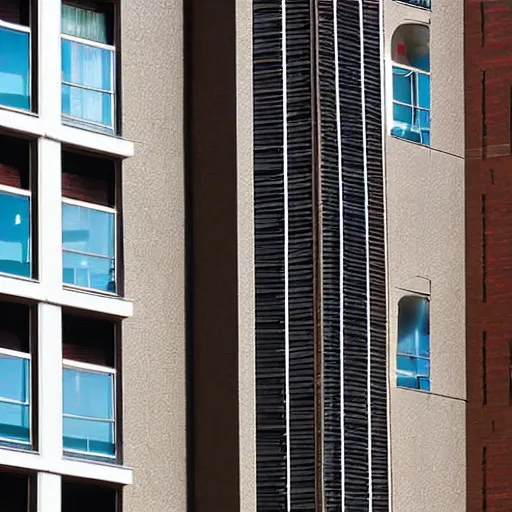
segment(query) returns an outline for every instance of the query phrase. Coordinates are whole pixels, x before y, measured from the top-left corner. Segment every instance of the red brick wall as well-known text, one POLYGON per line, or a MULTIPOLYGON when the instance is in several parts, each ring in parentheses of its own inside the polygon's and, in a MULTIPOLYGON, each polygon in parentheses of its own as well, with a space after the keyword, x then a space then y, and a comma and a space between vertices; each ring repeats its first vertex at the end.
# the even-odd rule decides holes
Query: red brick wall
POLYGON ((512 40, 512 0, 466 0, 465 26, 466 64, 465 76, 466 138, 466 234, 467 348, 467 387, 468 399, 467 414, 468 512, 512 511, 512 399, 510 395, 510 345, 512 341, 512 169, 511 136, 512 40))

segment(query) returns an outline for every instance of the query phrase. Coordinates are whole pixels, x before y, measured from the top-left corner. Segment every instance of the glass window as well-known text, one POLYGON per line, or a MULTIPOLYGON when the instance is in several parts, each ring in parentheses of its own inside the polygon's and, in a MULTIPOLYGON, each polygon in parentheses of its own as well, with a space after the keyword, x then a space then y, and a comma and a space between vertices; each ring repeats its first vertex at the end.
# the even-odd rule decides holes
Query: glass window
POLYGON ((30 90, 31 86, 30 75, 30 33, 29 29, 25 27, 13 28, 7 28, 0 25, 0 104, 8 107, 25 110, 30 110, 30 90))
POLYGON ((27 195, 23 195, 20 189, 20 194, 5 192, 0 189, 0 272, 26 277, 31 277, 30 230, 30 197, 27 195))
POLYGON ((428 26, 409 24, 400 26, 396 31, 392 39, 393 65, 392 71, 393 77, 393 118, 392 135, 426 145, 430 145, 430 76, 429 33, 428 26))
POLYGON ((398 323, 397 373, 397 386, 430 391, 430 341, 429 318, 429 301, 425 298, 411 296, 402 298, 399 304, 398 323))
POLYGON ((110 292, 116 292, 115 275, 115 211, 105 211, 80 205, 64 202, 62 219, 63 229, 63 281, 68 284, 110 292))
POLYGON ((28 473, 15 473, 11 468, 3 468, 0 472, 0 479, 1 507, 1 511, 12 512, 35 512, 35 507, 32 506, 30 495, 35 491, 36 475, 28 473))
POLYGON ((101 486, 89 481, 83 481, 72 479, 62 478, 62 503, 61 512, 115 512, 121 510, 118 506, 118 490, 109 485, 101 486))
POLYGON ((29 372, 30 364, 27 358, 8 356, 0 353, 0 439, 16 442, 30 443, 30 413, 29 409, 30 399, 30 385, 29 372))
POLYGON ((31 391, 29 333, 30 313, 28 306, 15 303, 0 302, 0 442, 30 445, 31 440, 30 431, 30 399, 31 391))
POLYGON ((82 452, 91 455, 114 457, 115 453, 114 387, 114 374, 67 367, 63 371, 63 386, 64 448, 69 451, 82 452))
POLYGON ((409 4, 409 5, 422 8, 429 9, 431 8, 431 0, 397 0, 397 1, 409 4))
POLYGON ((64 118, 80 126, 109 133, 114 133, 114 47, 109 44, 107 17, 105 13, 91 11, 68 5, 62 5, 62 110, 64 118))

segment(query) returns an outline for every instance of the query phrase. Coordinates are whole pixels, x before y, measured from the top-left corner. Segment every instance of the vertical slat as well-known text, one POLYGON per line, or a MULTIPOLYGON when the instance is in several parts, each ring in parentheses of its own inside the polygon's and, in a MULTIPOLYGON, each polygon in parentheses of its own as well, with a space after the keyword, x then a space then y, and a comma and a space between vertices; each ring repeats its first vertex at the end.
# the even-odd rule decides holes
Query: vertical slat
POLYGON ((340 77, 342 138, 343 220, 343 338, 344 420, 345 472, 345 511, 364 512, 370 510, 369 495, 369 440, 367 374, 368 365, 367 306, 365 200, 362 93, 361 72, 361 32, 358 0, 347 0, 338 4, 339 53, 341 73, 340 77))
POLYGON ((340 358, 341 352, 340 316, 341 312, 340 277, 340 180, 336 89, 334 14, 334 2, 330 0, 318 0, 318 10, 317 43, 319 109, 321 138, 320 145, 321 161, 319 170, 322 208, 321 220, 322 272, 322 299, 323 395, 324 423, 323 427, 324 449, 323 472, 325 508, 327 512, 338 511, 342 502, 342 469, 341 384, 340 358))
POLYGON ((372 0, 363 0, 365 88, 366 112, 366 138, 367 156, 369 232, 370 307, 371 369, 370 377, 371 389, 371 422, 372 444, 371 448, 373 497, 372 512, 383 512, 388 510, 389 504, 388 471, 387 387, 386 309, 385 243, 384 220, 384 187, 382 153, 382 107, 381 90, 380 21, 379 2, 372 0))
POLYGON ((315 511, 315 357, 314 334, 313 229, 312 121, 311 116, 311 16, 309 0, 286 0, 287 75, 288 209, 289 267, 289 314, 290 422, 291 510, 315 511))
POLYGON ((259 512, 287 511, 286 431, 284 321, 284 235, 283 96, 281 0, 260 1, 254 0, 254 155, 255 211, 256 351, 257 435, 257 491, 259 512))

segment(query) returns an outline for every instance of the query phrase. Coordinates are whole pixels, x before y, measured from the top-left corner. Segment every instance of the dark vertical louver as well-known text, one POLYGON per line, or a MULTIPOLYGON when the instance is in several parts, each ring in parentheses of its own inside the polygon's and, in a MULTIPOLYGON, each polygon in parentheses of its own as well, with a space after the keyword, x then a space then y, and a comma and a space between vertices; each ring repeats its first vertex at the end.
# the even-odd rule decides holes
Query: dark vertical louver
POLYGON ((285 286, 284 263, 284 191, 283 137, 283 93, 281 0, 256 0, 254 5, 254 159, 256 302, 256 382, 257 404, 257 491, 259 512, 278 512, 287 510, 287 460, 285 374, 284 290, 285 286))
POLYGON ((311 8, 309 0, 286 0, 287 81, 288 209, 289 269, 288 273, 289 293, 289 354, 290 376, 289 381, 290 403, 290 489, 292 510, 315 511, 315 416, 311 414, 315 401, 314 291, 313 276, 313 200, 311 79, 311 8))
POLYGON ((341 458, 342 439, 341 424, 341 348, 340 325, 341 317, 340 270, 340 203, 338 125, 336 87, 334 2, 330 0, 318 0, 317 39, 316 43, 319 104, 320 152, 321 156, 319 173, 320 196, 322 201, 321 228, 319 235, 321 241, 322 295, 323 400, 324 422, 323 432, 324 446, 323 474, 326 512, 336 512, 341 510, 342 463, 341 458))
POLYGON ((386 324, 383 195, 379 4, 377 0, 288 0, 284 3, 254 0, 254 103, 257 349, 257 445, 258 511, 298 510, 336 512, 388 511, 386 324), (286 40, 286 63, 282 62, 282 39, 286 40), (285 238, 288 242, 288 267, 285 263, 285 238), (287 106, 286 124, 283 118, 283 99, 287 106), (286 67, 286 85, 283 89, 283 63, 286 67), (283 34, 283 14, 287 17, 283 34), (286 382, 286 362, 290 373, 286 382), (289 323, 285 322, 286 305, 289 323))
POLYGON ((384 209, 384 191, 382 141, 382 117, 379 2, 372 0, 363 0, 364 39, 364 48, 366 131, 368 189, 369 239, 370 311, 371 369, 370 375, 371 389, 372 479, 372 512, 386 512, 389 506, 388 467, 387 402, 386 343, 386 295, 384 209))
POLYGON ((364 512, 369 510, 369 461, 368 386, 368 356, 367 315, 367 266, 365 213, 365 154, 364 149, 361 59, 361 33, 359 4, 357 0, 346 0, 338 4, 338 28, 340 79, 340 93, 343 206, 342 219, 343 253, 342 257, 343 287, 343 318, 342 337, 343 343, 344 417, 343 426, 345 455, 344 453, 345 510, 352 512, 364 512))

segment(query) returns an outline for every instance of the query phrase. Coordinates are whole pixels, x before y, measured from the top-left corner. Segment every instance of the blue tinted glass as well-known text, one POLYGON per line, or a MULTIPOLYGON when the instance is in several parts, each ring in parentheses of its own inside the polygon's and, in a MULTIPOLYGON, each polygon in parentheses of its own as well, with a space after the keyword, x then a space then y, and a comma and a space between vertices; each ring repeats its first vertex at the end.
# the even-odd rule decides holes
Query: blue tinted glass
POLYGON ((64 38, 62 40, 62 71, 63 81, 76 85, 81 85, 105 91, 112 92, 112 79, 113 51, 68 40, 64 38))
POLYGON ((98 255, 114 257, 114 214, 93 209, 81 206, 72 205, 64 203, 62 212, 63 236, 63 248, 69 250, 84 252, 98 255))
POLYGON ((0 104, 14 108, 30 110, 30 93, 29 34, 25 32, 20 32, 13 30, 0 27, 0 104))
POLYGON ((430 109, 430 75, 423 74, 421 73, 417 73, 418 87, 418 106, 426 109, 430 109))
POLYGON ((82 287, 90 288, 114 293, 116 291, 115 276, 114 259, 108 259, 63 251, 63 279, 64 283, 82 287))
POLYGON ((0 400, 0 438, 8 439, 14 442, 23 442, 28 443, 30 440, 30 428, 29 430, 30 421, 29 406, 25 405, 1 402, 0 400))
POLYGON ((421 377, 417 380, 419 380, 419 389, 427 391, 430 391, 430 379, 425 377, 421 377))
POLYGON ((29 360, 22 358, 7 356, 0 353, 0 400, 5 399, 13 400, 25 403, 29 402, 29 360))
POLYGON ((428 377, 430 373, 430 364, 428 359, 417 358, 416 362, 417 366, 417 373, 419 376, 428 377))
POLYGON ((88 371, 65 368, 63 371, 63 410, 64 414, 86 417, 86 418, 109 419, 113 418, 113 374, 90 372, 88 371))
POLYGON ((31 273, 30 268, 30 201, 29 197, 0 192, 0 272, 8 273, 26 277, 30 277, 31 273))
POLYGON ((413 77, 414 73, 412 71, 395 66, 393 66, 393 100, 412 105, 412 85, 413 77))
POLYGON ((108 93, 104 93, 96 91, 83 89, 66 85, 62 85, 62 113, 66 115, 83 120, 86 123, 95 123, 109 127, 110 133, 113 124, 112 119, 112 95, 108 93))
POLYGON ((64 417, 63 422, 64 440, 63 438, 64 449, 74 450, 110 456, 115 456, 114 424, 111 422, 94 421, 64 417))
POLYGON ((430 9, 431 7, 431 0, 399 0, 411 5, 430 9))
POLYGON ((398 123, 402 123, 409 128, 413 123, 413 108, 408 106, 403 105, 394 103, 393 106, 393 117, 394 121, 398 123))
POLYGON ((429 313, 428 300, 416 297, 406 297, 400 301, 399 306, 398 331, 398 353, 425 357, 429 357, 429 313))
POLYGON ((83 9, 74 6, 62 4, 62 33, 82 38, 88 39, 104 43, 107 43, 107 28, 106 17, 104 13, 83 9))

